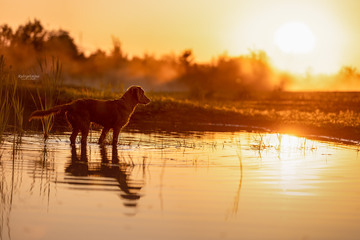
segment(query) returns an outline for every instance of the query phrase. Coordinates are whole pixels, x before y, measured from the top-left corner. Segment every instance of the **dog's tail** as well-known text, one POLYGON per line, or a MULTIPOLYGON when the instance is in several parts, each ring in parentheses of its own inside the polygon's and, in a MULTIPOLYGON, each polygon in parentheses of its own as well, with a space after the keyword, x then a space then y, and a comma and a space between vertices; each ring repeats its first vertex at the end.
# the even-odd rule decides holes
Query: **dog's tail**
POLYGON ((70 104, 65 104, 63 105, 59 105, 54 107, 47 110, 37 110, 33 112, 32 113, 29 118, 29 122, 30 121, 33 119, 40 119, 45 117, 46 116, 59 113, 62 112, 66 112, 69 108, 70 104))

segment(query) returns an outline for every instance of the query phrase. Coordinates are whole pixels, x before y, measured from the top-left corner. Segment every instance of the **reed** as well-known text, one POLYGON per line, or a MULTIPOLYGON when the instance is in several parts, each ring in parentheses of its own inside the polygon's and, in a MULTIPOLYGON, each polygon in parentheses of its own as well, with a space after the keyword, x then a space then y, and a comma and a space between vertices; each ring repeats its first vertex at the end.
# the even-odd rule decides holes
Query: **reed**
POLYGON ((8 89, 9 75, 5 70, 5 62, 4 57, 2 54, 0 57, 0 142, 2 142, 2 137, 8 126, 11 108, 11 102, 8 89))
POLYGON ((10 85, 12 89, 11 100, 12 109, 13 113, 14 125, 14 133, 17 133, 21 135, 23 131, 23 122, 24 116, 23 118, 24 112, 24 103, 23 99, 24 95, 22 90, 18 88, 19 83, 19 79, 17 78, 12 74, 10 77, 11 84, 10 85))
POLYGON ((11 107, 10 102, 9 95, 5 88, 4 87, 2 83, 0 86, 0 142, 2 141, 2 137, 8 126, 9 119, 11 107))
MULTIPOLYGON (((36 88, 36 95, 31 94, 32 99, 35 105, 38 110, 47 110, 54 106, 58 99, 60 88, 62 84, 62 66, 58 58, 52 57, 50 63, 46 58, 38 61, 40 76, 39 82, 40 86, 36 88)), ((54 123, 54 117, 53 115, 41 119, 43 133, 45 142, 48 138, 54 123)))

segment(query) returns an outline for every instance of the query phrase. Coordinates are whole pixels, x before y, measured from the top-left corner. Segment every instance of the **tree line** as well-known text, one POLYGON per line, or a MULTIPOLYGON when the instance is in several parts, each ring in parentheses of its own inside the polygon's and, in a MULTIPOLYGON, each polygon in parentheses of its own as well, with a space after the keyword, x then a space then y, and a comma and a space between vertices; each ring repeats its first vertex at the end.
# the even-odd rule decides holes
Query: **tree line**
MULTIPOLYGON (((257 50, 251 50, 248 54, 235 57, 230 57, 225 54, 219 56, 208 63, 198 63, 194 61, 195 57, 191 49, 186 49, 177 55, 173 53, 157 57, 148 54, 130 57, 122 50, 121 41, 113 36, 113 46, 111 52, 107 54, 104 50, 99 49, 86 56, 76 44, 69 32, 62 29, 56 30, 46 30, 38 19, 19 26, 15 31, 7 24, 0 25, 0 55, 4 55, 7 63, 12 70, 20 74, 32 73, 38 66, 41 59, 53 56, 59 59, 63 67, 64 82, 74 84, 97 87, 111 86, 117 89, 126 87, 135 84, 139 84, 150 90, 172 90, 176 91, 183 90, 189 91, 193 97, 203 98, 223 94, 241 97, 252 91, 280 91, 286 89, 288 85, 294 82, 294 76, 288 73, 277 71, 272 65, 265 51, 257 50)), ((357 69, 346 67, 341 70, 342 76, 346 75, 358 79, 357 69)))

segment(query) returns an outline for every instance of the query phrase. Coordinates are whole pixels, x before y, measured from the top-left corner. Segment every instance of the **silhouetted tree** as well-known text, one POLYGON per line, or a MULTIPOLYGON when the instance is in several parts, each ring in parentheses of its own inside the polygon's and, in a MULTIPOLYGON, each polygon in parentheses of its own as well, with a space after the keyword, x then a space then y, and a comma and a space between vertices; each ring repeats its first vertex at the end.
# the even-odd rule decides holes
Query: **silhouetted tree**
POLYGON ((120 42, 119 38, 112 36, 113 48, 111 54, 112 58, 116 61, 121 61, 125 59, 126 59, 126 57, 123 52, 121 46, 121 40, 120 42))
MULTIPOLYGON (((94 87, 95 82, 106 81, 101 85, 111 85, 116 86, 138 84, 144 85, 148 88, 166 86, 179 86, 190 91, 190 95, 197 98, 206 98, 218 95, 235 96, 246 96, 245 92, 258 91, 265 91, 284 88, 287 81, 283 80, 281 76, 277 76, 270 64, 269 58, 264 51, 251 50, 248 55, 244 55, 237 57, 230 57, 224 54, 210 64, 197 64, 192 49, 186 49, 179 54, 174 54, 157 58, 153 55, 145 54, 143 56, 130 59, 124 54, 120 39, 112 37, 113 47, 109 55, 100 49, 94 52, 87 57, 80 51, 74 40, 66 30, 46 31, 37 19, 20 26, 15 32, 6 24, 0 26, 0 51, 7 59, 10 65, 14 66, 15 70, 26 71, 33 68, 38 64, 36 60, 44 55, 58 57, 63 64, 64 75, 68 79, 79 79, 83 83, 87 82, 94 87)), ((344 68, 341 74, 349 79, 358 79, 359 75, 356 70, 344 68)))
POLYGON ((10 27, 6 24, 5 24, 0 27, 0 47, 9 47, 11 43, 13 37, 13 33, 11 27, 10 27))
POLYGON ((27 24, 19 26, 13 37, 12 43, 13 47, 21 47, 21 45, 32 45, 36 51, 41 51, 43 46, 44 40, 46 33, 42 25, 39 21, 35 19, 32 23, 30 20, 27 24))
POLYGON ((45 44, 46 46, 46 50, 52 52, 57 52, 63 56, 66 56, 74 59, 78 57, 79 55, 78 49, 75 43, 74 42, 73 38, 70 37, 68 32, 63 30, 59 30, 57 31, 53 31, 48 34, 48 38, 45 44))
POLYGON ((186 68, 191 67, 189 66, 193 63, 194 59, 193 53, 191 49, 186 49, 188 50, 184 50, 179 59, 181 64, 186 68))
POLYGON ((356 67, 348 66, 344 66, 340 69, 339 74, 340 75, 344 78, 348 78, 348 79, 356 77, 358 75, 357 70, 357 68, 356 67))

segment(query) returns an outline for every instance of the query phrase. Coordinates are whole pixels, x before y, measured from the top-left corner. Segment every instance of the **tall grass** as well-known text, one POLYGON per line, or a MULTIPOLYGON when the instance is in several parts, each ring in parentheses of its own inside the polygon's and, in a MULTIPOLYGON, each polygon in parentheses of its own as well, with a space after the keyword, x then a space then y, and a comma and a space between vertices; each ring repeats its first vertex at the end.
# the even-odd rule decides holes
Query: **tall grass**
MULTIPOLYGON (((36 96, 31 95, 34 103, 39 110, 47 110, 54 106, 58 98, 61 85, 62 85, 62 66, 58 58, 52 57, 50 63, 46 58, 43 60, 39 60, 40 80, 39 78, 41 86, 36 88, 36 96)), ((54 123, 54 116, 52 115, 41 119, 41 120, 44 137, 45 142, 48 138, 54 123)))
POLYGON ((17 78, 13 75, 12 74, 10 78, 11 80, 11 86, 12 90, 11 101, 13 113, 14 121, 14 134, 15 132, 21 135, 23 131, 23 121, 24 107, 24 103, 23 98, 24 98, 22 89, 18 88, 19 83, 19 79, 17 78))
POLYGON ((21 93, 18 88, 19 82, 14 73, 10 71, 5 69, 5 59, 1 54, 0 59, 0 142, 2 139, 2 137, 5 131, 10 127, 9 124, 11 113, 13 113, 13 117, 14 123, 13 127, 14 133, 22 133, 23 129, 23 118, 24 108, 23 97, 21 93))
POLYGON ((0 141, 1 143, 3 134, 7 128, 9 120, 11 107, 11 103, 8 88, 8 83, 7 85, 8 79, 8 75, 5 71, 5 64, 4 57, 0 55, 0 141))

